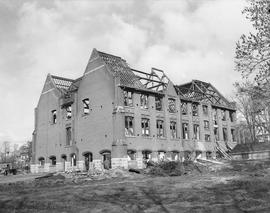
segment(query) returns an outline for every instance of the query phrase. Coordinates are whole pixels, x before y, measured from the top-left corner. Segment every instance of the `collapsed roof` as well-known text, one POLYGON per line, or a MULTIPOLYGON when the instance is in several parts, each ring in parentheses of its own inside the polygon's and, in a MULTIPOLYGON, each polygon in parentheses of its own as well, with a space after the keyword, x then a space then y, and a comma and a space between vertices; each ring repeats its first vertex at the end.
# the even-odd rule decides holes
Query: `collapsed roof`
MULTIPOLYGON (((167 88, 168 84, 170 80, 165 74, 163 70, 152 68, 150 73, 145 72, 130 68, 126 61, 120 57, 99 51, 95 50, 97 55, 101 58, 108 67, 114 76, 119 76, 120 80, 120 86, 125 87, 131 88, 147 92, 164 93, 167 88)), ((220 94, 216 88, 209 83, 197 80, 192 80, 191 82, 180 85, 174 86, 177 93, 181 99, 189 101, 194 101, 210 103, 210 104, 234 109, 235 107, 234 103, 230 102, 220 94)), ((80 80, 81 82, 82 77, 75 80, 52 75, 55 86, 65 94, 75 91, 79 88, 80 80)))
POLYGON ((225 97, 221 95, 217 89, 212 85, 209 83, 204 82, 199 80, 192 80, 191 82, 180 85, 176 85, 175 88, 177 92, 177 93, 182 99, 190 101, 195 101, 209 103, 213 105, 222 106, 224 107, 235 108, 235 104, 233 102, 229 102, 225 97))

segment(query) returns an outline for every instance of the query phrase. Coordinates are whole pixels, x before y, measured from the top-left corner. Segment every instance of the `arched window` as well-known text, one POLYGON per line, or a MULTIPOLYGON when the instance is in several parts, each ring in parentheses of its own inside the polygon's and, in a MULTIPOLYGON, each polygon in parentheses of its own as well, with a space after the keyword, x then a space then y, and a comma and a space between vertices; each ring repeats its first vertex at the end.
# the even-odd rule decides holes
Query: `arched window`
POLYGON ((44 157, 39 157, 38 159, 40 166, 44 166, 45 162, 45 161, 44 157))
POLYGON ((77 154, 73 153, 70 155, 71 159, 71 166, 76 166, 76 155, 77 154))
POLYGON ((55 166, 56 164, 56 157, 54 156, 50 156, 49 158, 51 161, 51 165, 55 166))
POLYGON ((129 160, 136 160, 136 151, 134 150, 128 150, 127 152, 129 160))
POLYGON ((149 160, 151 157, 151 155, 152 151, 148 150, 143 150, 142 153, 144 161, 145 160, 149 160))
POLYGON ((67 160, 67 156, 64 154, 62 154, 61 157, 62 160, 65 161, 67 160))

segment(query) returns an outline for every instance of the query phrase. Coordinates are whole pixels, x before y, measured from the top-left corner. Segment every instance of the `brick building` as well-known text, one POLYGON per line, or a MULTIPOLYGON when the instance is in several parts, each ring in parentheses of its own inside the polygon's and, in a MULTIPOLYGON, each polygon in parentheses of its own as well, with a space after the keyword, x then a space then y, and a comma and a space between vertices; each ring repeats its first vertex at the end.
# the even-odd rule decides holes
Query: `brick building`
POLYGON ((130 68, 126 61, 120 57, 101 52, 94 49, 89 60, 83 76, 74 80, 48 74, 37 106, 35 110, 35 129, 33 133, 33 156, 31 168, 32 172, 49 171, 73 169, 83 169, 122 166, 126 168, 130 166, 143 167, 143 162, 148 159, 155 161, 164 159, 171 160, 182 160, 200 155, 205 158, 214 158, 218 155, 226 155, 226 151, 235 145, 235 105, 224 98, 211 84, 196 80, 182 85, 174 85, 162 70, 152 68, 151 72, 147 73, 130 68))

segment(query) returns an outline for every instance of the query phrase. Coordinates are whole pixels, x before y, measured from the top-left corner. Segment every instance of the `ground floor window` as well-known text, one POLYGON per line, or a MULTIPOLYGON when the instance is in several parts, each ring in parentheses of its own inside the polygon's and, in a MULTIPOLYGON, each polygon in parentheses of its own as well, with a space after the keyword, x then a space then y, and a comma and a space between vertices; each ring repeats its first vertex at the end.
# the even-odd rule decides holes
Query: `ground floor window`
POLYGON ((166 152, 164 151, 159 151, 158 154, 158 159, 162 161, 165 160, 165 156, 166 152))
POLYGON ((38 159, 39 163, 40 166, 44 166, 45 162, 45 161, 44 157, 41 157, 38 159))
POLYGON ((136 160, 136 151, 132 150, 128 150, 127 153, 128 155, 128 159, 131 160, 136 160))
POLYGON ((211 159, 212 157, 212 152, 208 151, 206 153, 206 159, 211 159))
POLYGON ((56 157, 55 156, 51 156, 49 159, 51 160, 51 165, 54 166, 56 165, 56 157))
POLYGON ((147 150, 143 150, 142 153, 144 161, 145 160, 149 160, 151 157, 151 151, 147 150))
POLYGON ((74 154, 71 154, 71 166, 76 166, 76 154, 72 153, 74 154))

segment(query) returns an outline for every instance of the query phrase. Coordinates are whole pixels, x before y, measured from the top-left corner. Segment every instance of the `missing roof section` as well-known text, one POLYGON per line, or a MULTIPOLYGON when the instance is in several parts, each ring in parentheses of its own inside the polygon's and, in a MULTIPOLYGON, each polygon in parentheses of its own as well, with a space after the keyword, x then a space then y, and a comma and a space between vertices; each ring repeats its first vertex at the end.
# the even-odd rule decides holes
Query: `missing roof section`
POLYGON ((197 80, 192 80, 191 82, 184 84, 176 86, 175 87, 176 90, 180 98, 186 99, 192 101, 204 102, 209 103, 213 105, 221 106, 227 108, 235 108, 235 106, 233 102, 229 102, 225 97, 220 94, 216 88, 209 83, 197 80))

